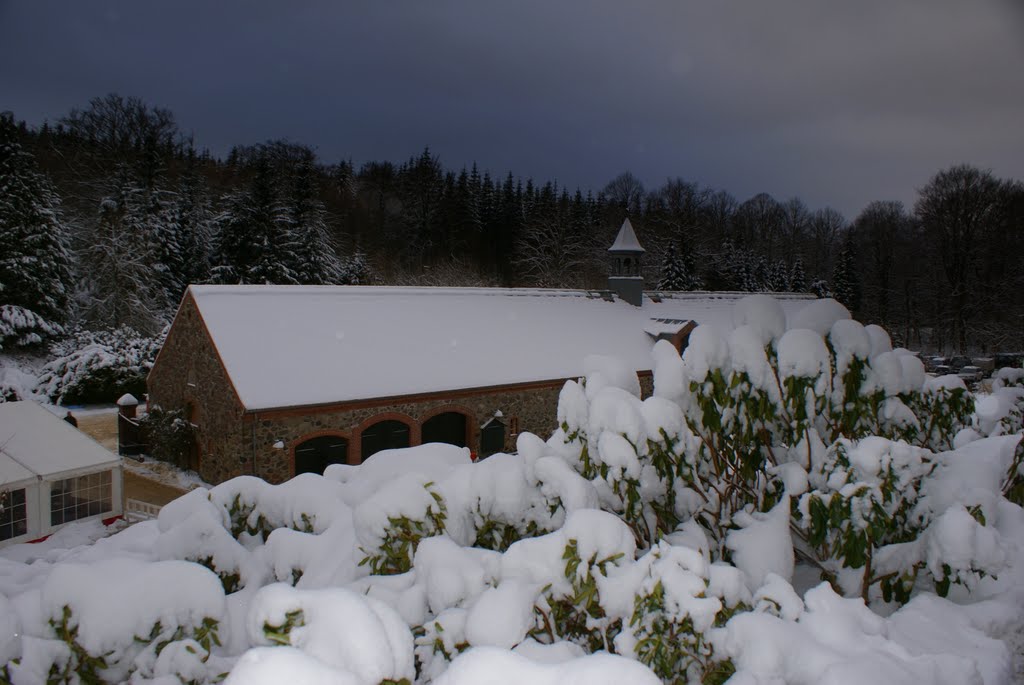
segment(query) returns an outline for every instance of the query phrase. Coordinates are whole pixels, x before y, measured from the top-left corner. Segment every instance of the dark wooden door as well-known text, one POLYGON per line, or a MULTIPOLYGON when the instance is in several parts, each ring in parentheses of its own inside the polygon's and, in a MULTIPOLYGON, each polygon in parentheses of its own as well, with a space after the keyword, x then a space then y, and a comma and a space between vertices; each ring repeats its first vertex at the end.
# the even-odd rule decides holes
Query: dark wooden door
POLYGON ((347 463, 348 441, 344 438, 337 436, 320 436, 308 440, 298 445, 295 449, 295 475, 302 473, 313 473, 322 474, 328 465, 336 463, 347 463))
POLYGON ((365 461, 370 456, 382 450, 410 447, 410 435, 409 426, 402 422, 394 420, 384 420, 370 426, 362 432, 361 441, 361 461, 365 461))
POLYGON ((465 415, 457 412, 446 412, 433 417, 426 421, 422 427, 422 443, 439 442, 463 447, 467 446, 466 436, 467 432, 467 421, 465 415))

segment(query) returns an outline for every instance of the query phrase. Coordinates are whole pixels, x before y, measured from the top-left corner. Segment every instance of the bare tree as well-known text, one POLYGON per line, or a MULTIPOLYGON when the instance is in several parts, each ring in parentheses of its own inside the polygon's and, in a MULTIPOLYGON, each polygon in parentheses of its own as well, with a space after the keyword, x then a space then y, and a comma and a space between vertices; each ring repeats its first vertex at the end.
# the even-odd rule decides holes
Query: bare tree
POLYGON ((642 182, 630 172, 624 172, 616 177, 606 185, 602 192, 603 196, 609 203, 623 207, 627 212, 637 215, 641 213, 641 205, 644 198, 645 190, 642 182))
POLYGON ((824 278, 831 272, 833 258, 837 251, 837 243, 840 232, 846 225, 846 219, 838 212, 830 207, 814 212, 811 216, 809 226, 809 249, 807 255, 810 261, 809 268, 813 278, 824 278))
POLYGON ((780 242, 781 246, 781 253, 778 257, 785 261, 788 266, 792 266, 796 260, 802 253, 802 249, 811 221, 811 215, 806 205, 798 198, 793 197, 782 205, 782 216, 780 242))
POLYGON ((890 323, 893 290, 894 268, 898 242, 910 231, 911 218, 906 212, 902 203, 894 201, 876 201, 868 205, 854 221, 853 229, 862 247, 861 255, 867 278, 863 281, 867 312, 883 324, 890 323))
POLYGON ((530 285, 538 287, 580 287, 582 276, 594 253, 592 242, 580 236, 567 216, 554 214, 545 216, 538 216, 525 226, 515 246, 514 264, 521 274, 521 278, 530 285))
POLYGON ((1005 209, 1005 185, 988 172, 966 165, 959 165, 937 173, 921 191, 914 210, 927 235, 936 242, 943 270, 949 289, 949 301, 954 345, 962 352, 967 351, 967 313, 971 300, 974 277, 972 272, 981 244, 987 233, 1003 220, 1001 214, 1005 209))
POLYGON ((769 261, 776 258, 784 221, 784 209, 770 194, 760 193, 742 203, 733 215, 733 224, 737 237, 743 244, 764 254, 769 261))

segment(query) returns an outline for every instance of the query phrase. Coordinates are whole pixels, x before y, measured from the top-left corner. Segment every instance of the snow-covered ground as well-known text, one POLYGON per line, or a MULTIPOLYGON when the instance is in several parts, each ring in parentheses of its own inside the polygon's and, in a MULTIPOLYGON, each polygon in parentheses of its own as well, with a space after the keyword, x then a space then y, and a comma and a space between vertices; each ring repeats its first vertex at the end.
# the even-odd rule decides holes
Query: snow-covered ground
POLYGON ((154 459, 144 455, 140 455, 141 461, 134 458, 126 458, 122 460, 125 469, 151 480, 176 488, 187 491, 199 487, 210 487, 195 471, 185 471, 165 462, 154 459))
POLYGON ((437 444, 379 453, 360 466, 332 465, 323 476, 304 474, 276 487, 249 476, 194 490, 164 507, 159 517, 106 535, 97 525, 71 526, 41 545, 0 549, 0 658, 13 685, 44 682, 53 672, 134 684, 225 683, 475 684, 725 682, 733 685, 923 683, 998 685, 1022 681, 1024 624, 1024 510, 1006 497, 1018 471, 1020 390, 1007 383, 979 401, 968 425, 923 426, 922 402, 958 397, 955 379, 930 379, 878 331, 849 321, 840 309, 820 304, 788 328, 762 299, 737 307, 734 332, 696 329, 683 360, 662 346, 655 349, 655 397, 639 400, 636 379, 610 359, 588 359, 586 382, 565 384, 557 412, 561 429, 547 441, 522 433, 515 452, 473 463, 466 449, 437 444), (742 505, 726 514, 726 496, 701 489, 706 421, 735 421, 736 417, 704 414, 693 392, 712 392, 714 369, 747 374, 725 387, 758 387, 781 402, 793 388, 811 406, 840 387, 840 372, 863 362, 863 383, 884 397, 878 427, 937 445, 934 450, 887 437, 841 438, 826 448, 819 433, 830 408, 772 430, 802 426, 803 441, 778 448, 767 478, 746 485, 762 506, 742 505), (836 583, 822 582, 806 532, 814 498, 828 496, 853 508, 834 517, 829 533, 849 548, 882 510, 910 531, 875 530, 874 573, 887 581, 907 573, 904 603, 870 584, 867 605, 858 588, 865 566, 839 564, 844 552, 815 557, 836 583), (676 480, 659 476, 665 454, 673 456, 676 480), (662 520, 677 516, 680 522, 661 531, 662 520), (765 343, 778 354, 766 364, 765 343), (714 517, 708 502, 722 496, 714 517))

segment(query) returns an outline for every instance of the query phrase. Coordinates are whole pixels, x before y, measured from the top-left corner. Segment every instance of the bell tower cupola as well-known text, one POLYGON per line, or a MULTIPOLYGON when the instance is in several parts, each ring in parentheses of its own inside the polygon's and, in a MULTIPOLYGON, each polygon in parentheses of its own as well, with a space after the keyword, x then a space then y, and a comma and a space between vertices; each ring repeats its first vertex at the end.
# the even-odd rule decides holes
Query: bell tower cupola
POLYGON ((641 306, 643 294, 643 278, 641 274, 641 260, 645 250, 639 243, 628 216, 624 221, 613 244, 608 250, 611 261, 611 270, 608 280, 608 288, 621 299, 635 306, 641 306))

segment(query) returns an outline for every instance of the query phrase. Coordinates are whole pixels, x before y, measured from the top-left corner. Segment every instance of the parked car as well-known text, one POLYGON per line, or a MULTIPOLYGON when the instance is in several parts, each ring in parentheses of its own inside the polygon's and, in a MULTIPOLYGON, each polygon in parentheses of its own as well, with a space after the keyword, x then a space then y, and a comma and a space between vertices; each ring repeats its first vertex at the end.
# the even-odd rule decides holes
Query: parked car
POLYGON ((979 367, 983 372, 985 377, 989 377, 995 369, 995 357, 973 357, 973 365, 979 367))
POLYGON ((1000 352, 995 354, 994 364, 995 368, 1003 368, 1008 367, 1017 368, 1021 368, 1021 361, 1024 357, 1024 353, 1018 352, 1000 352))
POLYGON ((954 356, 949 360, 948 365, 957 372, 966 366, 972 365, 972 361, 970 357, 964 356, 954 356))
POLYGON ((967 384, 977 383, 983 379, 985 374, 983 370, 977 366, 971 365, 967 365, 960 369, 957 375, 967 384))

